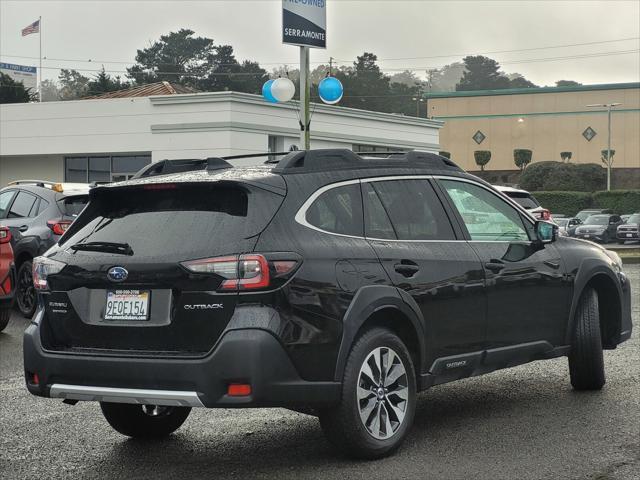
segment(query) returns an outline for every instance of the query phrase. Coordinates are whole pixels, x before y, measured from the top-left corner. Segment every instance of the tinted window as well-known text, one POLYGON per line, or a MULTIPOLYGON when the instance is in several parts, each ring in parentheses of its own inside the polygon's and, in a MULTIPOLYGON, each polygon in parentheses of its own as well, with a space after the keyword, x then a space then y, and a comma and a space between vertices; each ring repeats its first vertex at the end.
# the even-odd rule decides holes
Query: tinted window
POLYGON ((390 220, 398 240, 432 240, 455 239, 454 232, 441 204, 429 182, 425 180, 415 179, 417 180, 396 180, 373 182, 369 183, 373 189, 377 193, 390 220))
POLYGON ((188 185, 167 190, 137 190, 124 192, 119 189, 108 189, 97 194, 73 223, 71 228, 63 238, 64 245, 72 245, 78 242, 109 242, 128 243, 136 256, 180 260, 211 256, 214 251, 225 253, 233 252, 237 242, 260 233, 270 220, 281 202, 282 197, 262 190, 248 191, 242 188, 228 186, 222 187, 188 185))
POLYGON ((89 167, 88 182, 109 182, 111 179, 110 165, 111 161, 110 157, 89 157, 89 167))
POLYGON ((534 197, 527 193, 521 192, 503 192, 521 206, 526 209, 532 209, 536 208, 540 206, 538 202, 536 201, 534 197))
POLYGON ((38 207, 37 214, 35 215, 39 215, 45 211, 49 205, 49 202, 43 199, 40 199, 39 205, 38 207))
POLYGON ((521 217, 513 207, 496 195, 481 187, 470 183, 457 181, 442 180, 441 183, 459 212, 463 220, 472 240, 501 241, 519 240, 521 241, 530 240, 521 217))
POLYGON ((5 214, 12 199, 15 193, 15 190, 10 190, 12 191, 7 191, 0 193, 0 218, 4 218, 5 214))
POLYGON ((321 194, 312 204, 308 209, 306 213, 306 221, 310 224, 325 231, 329 232, 355 236, 362 236, 363 232, 362 221, 362 209, 360 187, 358 184, 353 184, 330 189, 321 194))
POLYGON ((65 158, 65 180, 68 182, 72 182, 83 183, 87 182, 87 177, 88 159, 85 157, 75 157, 71 158, 65 158))
POLYGON ((371 183, 363 183, 362 188, 364 204, 365 226, 365 236, 370 238, 387 239, 397 239, 396 235, 387 213, 378 195, 374 189, 371 183))
POLYGON ((68 197, 61 201, 60 204, 63 214, 67 216, 77 216, 82 210, 86 205, 88 201, 88 196, 76 196, 74 197, 68 197))
POLYGON ((12 205, 7 218, 24 218, 28 217, 37 199, 35 195, 22 191, 20 191, 17 195, 12 205))

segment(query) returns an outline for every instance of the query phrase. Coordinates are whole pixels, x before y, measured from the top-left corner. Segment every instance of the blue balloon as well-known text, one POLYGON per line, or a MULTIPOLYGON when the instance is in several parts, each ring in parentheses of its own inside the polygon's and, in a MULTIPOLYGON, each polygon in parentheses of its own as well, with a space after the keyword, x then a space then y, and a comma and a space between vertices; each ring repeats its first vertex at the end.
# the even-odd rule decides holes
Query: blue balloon
POLYGON ((330 104, 334 104, 340 101, 343 95, 343 87, 341 83, 337 78, 333 77, 325 77, 320 83, 318 87, 319 96, 324 103, 330 104))
POLYGON ((277 99, 273 96, 271 91, 271 87, 274 81, 275 80, 271 79, 264 83, 264 84, 262 88, 262 94, 265 100, 272 103, 277 103, 277 99))

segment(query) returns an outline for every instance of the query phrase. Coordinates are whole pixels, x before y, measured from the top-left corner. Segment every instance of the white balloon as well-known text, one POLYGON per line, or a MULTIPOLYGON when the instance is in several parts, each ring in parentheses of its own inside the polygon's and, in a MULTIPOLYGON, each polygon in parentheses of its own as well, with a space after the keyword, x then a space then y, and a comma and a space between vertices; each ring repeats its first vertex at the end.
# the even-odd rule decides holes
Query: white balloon
POLYGON ((295 93, 295 85, 290 79, 286 78, 278 78, 272 83, 271 88, 271 93, 274 98, 279 102, 286 102, 292 99, 295 93))

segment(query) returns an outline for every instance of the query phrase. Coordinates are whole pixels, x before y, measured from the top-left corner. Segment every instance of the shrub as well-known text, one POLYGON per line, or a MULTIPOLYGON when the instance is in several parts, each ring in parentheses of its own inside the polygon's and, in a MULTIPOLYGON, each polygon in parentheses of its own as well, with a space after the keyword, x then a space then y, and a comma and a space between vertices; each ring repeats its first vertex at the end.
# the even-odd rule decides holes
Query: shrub
POLYGON ((448 159, 451 159, 451 153, 447 151, 441 151, 440 150, 439 155, 448 159))
POLYGON ((516 166, 522 170, 524 170, 527 165, 531 162, 532 158, 532 150, 524 149, 514 149, 514 162, 516 166))
POLYGON ((613 149, 610 150, 610 156, 608 159, 609 151, 605 149, 601 151, 601 161, 606 165, 609 163, 613 164, 613 159, 615 155, 616 151, 613 149))
POLYGON ((484 166, 490 161, 491 157, 491 152, 489 151, 474 151, 474 156, 476 164, 481 167, 481 171, 484 171, 484 166))
POLYGON ((559 213, 567 215, 574 215, 581 210, 589 208, 592 203, 592 195, 589 193, 573 191, 539 191, 537 192, 532 192, 535 197, 542 206, 548 209, 553 213, 559 213))
POLYGON ((568 151, 564 151, 566 152, 561 152, 560 155, 563 162, 567 162, 571 160, 572 156, 572 152, 568 151))
POLYGON ((596 207, 606 209, 611 209, 614 213, 623 214, 629 214, 637 212, 640 212, 640 190, 613 190, 611 191, 601 191, 593 193, 593 205, 596 207))
POLYGON ((592 192, 606 187, 606 170, 599 165, 595 164, 577 164, 557 162, 538 162, 529 166, 522 174, 520 180, 520 186, 525 189, 531 191, 571 191, 592 192))

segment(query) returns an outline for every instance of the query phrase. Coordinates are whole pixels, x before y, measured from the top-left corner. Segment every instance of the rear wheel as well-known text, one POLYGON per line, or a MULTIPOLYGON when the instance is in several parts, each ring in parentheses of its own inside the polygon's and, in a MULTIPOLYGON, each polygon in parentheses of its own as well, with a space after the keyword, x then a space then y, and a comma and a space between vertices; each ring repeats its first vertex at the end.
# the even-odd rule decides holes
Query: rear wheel
POLYGON ((25 260, 20 266, 18 270, 15 296, 18 309, 23 316, 27 318, 31 318, 36 310, 36 293, 33 285, 32 270, 32 264, 31 260, 25 260))
POLYGON ((604 244, 608 244, 610 241, 610 237, 608 232, 605 232, 602 238, 602 243, 604 244))
POLYGON ((618 243, 618 244, 622 244, 621 245, 625 244, 626 241, 624 240, 620 240, 619 238, 618 243))
POLYGON ((174 432, 184 423, 190 412, 191 407, 181 407, 146 405, 141 405, 101 402, 102 413, 107 421, 115 430, 124 435, 136 438, 157 438, 166 436, 174 432))
POLYGON ((575 390, 600 390, 605 383, 605 374, 599 317, 598 296, 594 289, 588 288, 583 293, 577 308, 575 322, 575 330, 569 358, 569 364, 571 384, 575 390))
POLYGON ((397 336, 388 330, 379 327, 365 332, 355 343, 350 354, 345 368, 341 401, 336 407, 320 411, 319 416, 322 429, 330 441, 339 449, 354 457, 371 459, 385 456, 396 450, 403 441, 413 422, 416 399, 416 385, 414 369, 410 354, 405 346, 397 336))
POLYGON ((7 326, 9 322, 10 318, 11 311, 10 308, 3 308, 1 309, 0 310, 0 332, 4 330, 7 326))

